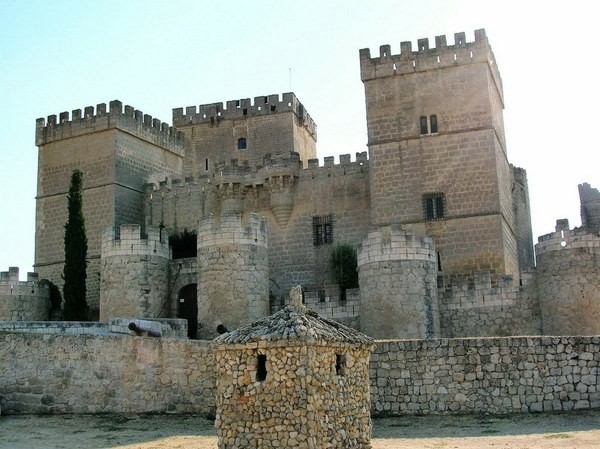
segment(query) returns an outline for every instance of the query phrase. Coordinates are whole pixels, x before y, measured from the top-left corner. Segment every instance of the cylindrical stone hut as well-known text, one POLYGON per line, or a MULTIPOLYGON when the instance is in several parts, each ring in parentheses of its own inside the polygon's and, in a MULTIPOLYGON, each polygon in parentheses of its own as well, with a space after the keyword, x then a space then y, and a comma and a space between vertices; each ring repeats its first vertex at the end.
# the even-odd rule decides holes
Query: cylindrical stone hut
POLYGON ((267 247, 267 227, 265 219, 253 213, 243 217, 240 212, 221 213, 220 220, 213 216, 205 218, 200 223, 197 242, 198 298, 198 312, 199 338, 208 339, 217 335, 217 326, 222 325, 229 329, 244 325, 269 314, 269 277, 267 247))
POLYGON ((358 260, 359 282, 361 294, 360 327, 363 332, 375 338, 431 338, 439 336, 439 312, 437 298, 437 258, 433 240, 429 237, 417 238, 414 233, 403 230, 398 226, 387 226, 368 233, 358 251, 358 260))
POLYGON ((372 339, 339 323, 322 318, 302 305, 300 286, 292 290, 290 305, 273 315, 215 339, 215 356, 217 369, 216 422, 219 449, 267 448, 316 448, 370 448, 371 427, 369 383, 369 357, 374 344, 372 339))
POLYGON ((153 227, 147 229, 147 238, 142 238, 140 225, 120 225, 120 233, 116 234, 112 227, 107 228, 103 234, 101 253, 100 310, 100 321, 105 322, 114 317, 156 318, 169 316, 169 271, 170 249, 166 230, 153 227))

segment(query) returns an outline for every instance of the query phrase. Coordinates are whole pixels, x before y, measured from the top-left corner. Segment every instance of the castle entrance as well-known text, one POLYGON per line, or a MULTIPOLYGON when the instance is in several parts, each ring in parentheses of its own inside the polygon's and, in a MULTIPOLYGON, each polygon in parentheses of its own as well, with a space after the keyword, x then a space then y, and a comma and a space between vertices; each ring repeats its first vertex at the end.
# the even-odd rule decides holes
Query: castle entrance
POLYGON ((178 294, 178 318, 186 319, 188 322, 188 337, 194 339, 196 338, 198 327, 198 321, 197 317, 198 313, 197 300, 197 284, 193 283, 194 284, 189 284, 181 288, 178 294))

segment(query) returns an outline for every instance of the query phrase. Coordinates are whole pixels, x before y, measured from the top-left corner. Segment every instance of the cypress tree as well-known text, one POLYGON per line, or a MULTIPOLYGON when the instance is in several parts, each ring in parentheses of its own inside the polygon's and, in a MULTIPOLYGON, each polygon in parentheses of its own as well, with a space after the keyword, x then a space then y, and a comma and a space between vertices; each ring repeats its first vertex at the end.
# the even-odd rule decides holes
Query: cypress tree
POLYGON ((63 292, 64 304, 63 319, 70 321, 80 321, 88 319, 88 306, 86 300, 86 272, 87 240, 82 205, 83 190, 82 185, 82 172, 75 169, 72 174, 68 196, 68 220, 65 226, 64 246, 65 252, 65 262, 63 274, 64 283, 63 292))

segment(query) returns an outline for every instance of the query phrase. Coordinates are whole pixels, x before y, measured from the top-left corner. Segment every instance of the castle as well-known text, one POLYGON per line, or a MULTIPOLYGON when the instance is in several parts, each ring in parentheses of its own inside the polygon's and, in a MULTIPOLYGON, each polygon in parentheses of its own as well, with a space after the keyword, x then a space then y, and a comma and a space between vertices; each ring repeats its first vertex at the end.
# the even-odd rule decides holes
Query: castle
MULTIPOLYGON (((35 268, 38 277, 60 286, 64 260, 63 231, 67 216, 66 198, 72 170, 81 169, 84 181, 84 211, 88 239, 87 300, 97 320, 104 321, 114 317, 187 318, 190 337, 213 338, 219 324, 233 329, 281 309, 291 286, 303 285, 305 303, 323 316, 344 322, 375 338, 415 338, 526 335, 600 335, 600 192, 588 184, 580 185, 582 228, 570 230, 567 222, 559 221, 555 232, 541 237, 533 250, 526 171, 510 164, 504 136, 502 80, 484 30, 477 30, 471 43, 463 33, 455 33, 453 46, 439 35, 430 49, 428 39, 419 39, 416 52, 409 41, 401 43, 400 54, 393 54, 390 45, 384 45, 374 58, 368 49, 360 50, 360 66, 367 108, 368 152, 325 159, 322 166, 316 157, 317 125, 293 93, 173 109, 173 127, 118 101, 38 119, 35 132, 39 155, 36 209, 35 268), (344 243, 358 249, 359 288, 342 293, 334 281, 328 261, 332 247, 344 243), (170 247, 169 236, 184 243, 184 252, 170 247)), ((33 275, 20 284, 15 269, 0 278, 0 320, 48 320, 47 287, 33 275)))

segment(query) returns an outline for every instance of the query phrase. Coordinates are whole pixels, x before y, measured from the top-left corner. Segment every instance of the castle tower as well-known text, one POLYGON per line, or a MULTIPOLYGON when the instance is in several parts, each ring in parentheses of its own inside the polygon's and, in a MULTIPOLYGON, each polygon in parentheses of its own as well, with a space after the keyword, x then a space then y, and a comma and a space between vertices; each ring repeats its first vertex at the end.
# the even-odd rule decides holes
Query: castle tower
POLYGON ((360 330, 373 338, 416 338, 421 339, 439 337, 439 317, 437 293, 437 261, 434 243, 430 237, 418 238, 413 233, 402 230, 396 226, 387 226, 368 233, 358 251, 358 268, 361 293, 360 330))
POLYGON ((370 178, 372 222, 378 225, 400 223, 403 227, 416 229, 417 233, 434 236, 444 278, 471 277, 474 271, 487 270, 492 271, 493 281, 501 274, 511 274, 518 278, 517 241, 514 228, 511 170, 507 158, 502 111, 504 106, 502 82, 484 30, 476 30, 474 42, 467 42, 464 33, 455 33, 455 45, 447 45, 445 36, 436 37, 435 48, 430 48, 428 39, 418 39, 418 50, 413 52, 411 42, 401 42, 401 54, 392 54, 389 44, 381 46, 379 56, 372 58, 369 49, 360 50, 361 77, 365 89, 371 174, 370 178))
POLYGON ((568 221, 558 220, 556 232, 539 237, 538 242, 535 248, 537 264, 536 268, 538 289, 542 314, 542 327, 544 335, 599 335, 600 328, 600 236, 583 228, 569 230, 568 221))
POLYGON ((19 267, 10 267, 8 272, 0 272, 0 321, 43 321, 48 320, 50 312, 50 292, 49 285, 45 282, 40 282, 37 273, 27 273, 27 281, 19 281, 19 267))
POLYGON ((277 95, 255 97, 253 104, 250 99, 227 101, 225 109, 222 103, 217 103, 186 107, 185 114, 183 108, 173 109, 173 124, 184 133, 186 142, 186 155, 184 165, 184 176, 199 177, 213 172, 217 164, 222 163, 254 167, 261 165, 264 156, 270 153, 295 151, 300 154, 300 159, 305 162, 316 157, 316 125, 293 93, 284 93, 281 98, 277 95))
POLYGON ((198 314, 199 338, 206 339, 217 336, 216 327, 221 324, 230 329, 244 325, 269 314, 269 274, 267 248, 267 227, 265 219, 253 213, 243 217, 241 213, 223 213, 218 220, 215 216, 210 216, 202 220, 199 227, 197 243, 198 297, 198 314))
POLYGON ((120 225, 118 234, 113 227, 106 228, 102 235, 100 290, 100 321, 105 322, 115 317, 150 318, 170 317, 169 267, 170 251, 167 233, 159 228, 149 226, 147 237, 142 237, 140 225, 120 225))
POLYGON ((129 106, 124 107, 120 101, 111 101, 108 111, 105 104, 74 111, 70 119, 69 112, 62 112, 58 118, 54 115, 49 116, 47 123, 43 118, 37 119, 36 144, 39 148, 37 197, 36 208, 36 238, 35 267, 40 276, 62 286, 62 274, 64 262, 64 226, 67 220, 67 195, 71 174, 74 169, 80 169, 83 173, 83 204, 88 242, 87 300, 91 310, 97 314, 99 305, 99 266, 102 230, 107 226, 128 223, 143 223, 144 211, 145 183, 149 174, 159 172, 169 176, 181 174, 183 151, 182 135, 166 124, 129 106))

